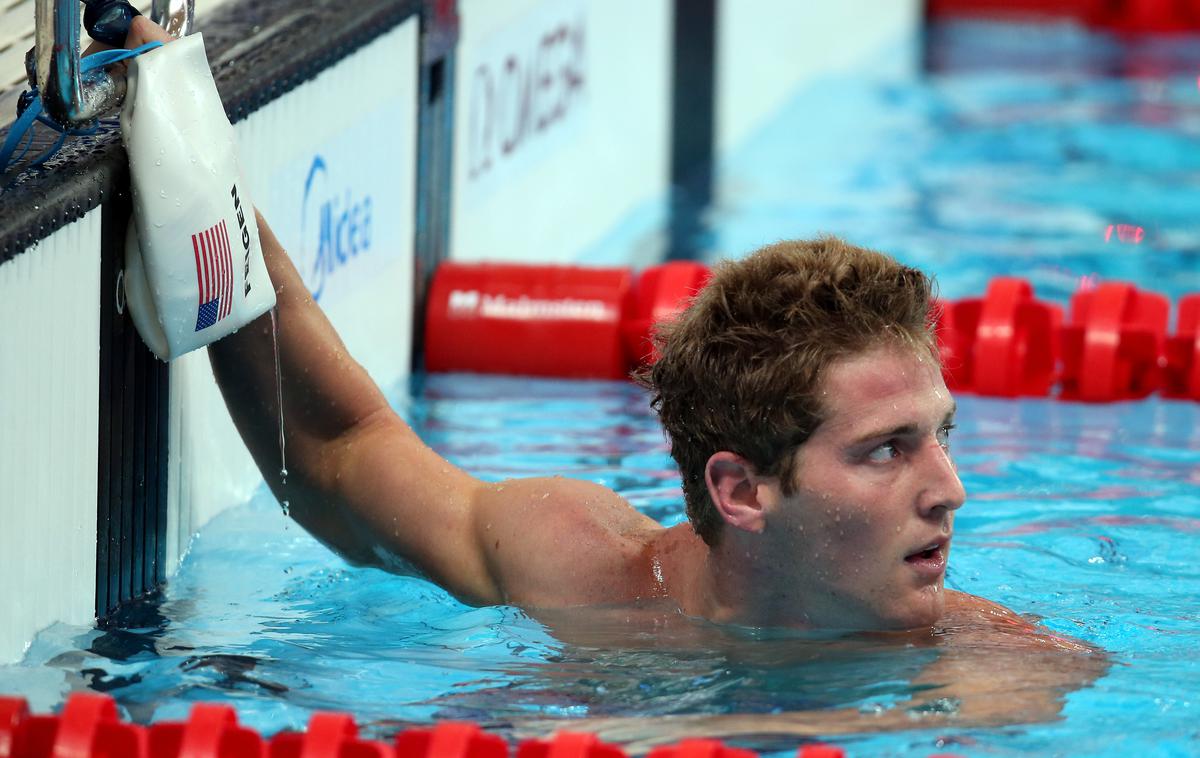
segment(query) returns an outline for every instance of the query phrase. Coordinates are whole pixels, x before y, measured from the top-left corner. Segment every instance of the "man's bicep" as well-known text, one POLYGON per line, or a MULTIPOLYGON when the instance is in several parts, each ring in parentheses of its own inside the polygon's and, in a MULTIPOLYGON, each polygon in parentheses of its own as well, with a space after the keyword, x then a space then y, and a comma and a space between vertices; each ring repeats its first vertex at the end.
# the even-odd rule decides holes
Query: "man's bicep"
POLYGON ((373 564, 392 570, 408 564, 464 601, 480 604, 498 602, 499 598, 475 535, 475 510, 484 484, 444 459, 422 442, 394 413, 388 412, 370 420, 331 444, 323 474, 328 488, 356 531, 362 547, 374 555, 373 564))
POLYGON ((617 602, 623 598, 628 574, 644 544, 645 531, 658 528, 656 523, 633 509, 623 497, 607 487, 593 482, 562 477, 541 477, 510 480, 484 485, 475 514, 475 531, 488 570, 504 602, 531 608, 547 608, 585 604, 617 602))

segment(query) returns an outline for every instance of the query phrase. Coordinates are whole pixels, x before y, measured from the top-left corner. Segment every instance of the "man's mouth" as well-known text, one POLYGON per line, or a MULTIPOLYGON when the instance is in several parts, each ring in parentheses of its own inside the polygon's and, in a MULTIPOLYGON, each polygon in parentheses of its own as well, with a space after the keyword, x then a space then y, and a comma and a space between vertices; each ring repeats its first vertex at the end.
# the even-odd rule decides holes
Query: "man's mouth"
POLYGON ((943 537, 934 540, 919 548, 906 556, 904 561, 923 575, 933 577, 939 576, 945 571, 947 550, 949 538, 943 537))

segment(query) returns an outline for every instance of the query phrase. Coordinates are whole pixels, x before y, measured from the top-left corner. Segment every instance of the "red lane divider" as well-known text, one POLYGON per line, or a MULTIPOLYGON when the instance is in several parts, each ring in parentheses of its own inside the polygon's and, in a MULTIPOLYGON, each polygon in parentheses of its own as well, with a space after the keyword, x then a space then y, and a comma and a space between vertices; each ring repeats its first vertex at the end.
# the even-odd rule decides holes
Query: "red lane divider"
POLYGON ((516 758, 629 758, 619 746, 601 741, 595 734, 572 732, 558 732, 549 740, 525 740, 517 746, 516 758))
POLYGON ((394 745, 397 758, 508 758, 508 747, 504 740, 497 736, 484 733, 477 725, 465 722, 445 721, 430 729, 412 729, 402 732, 396 736, 394 745))
POLYGON ((493 264, 466 264, 449 262, 438 265, 429 289, 424 348, 425 364, 428 371, 467 371, 581 378, 624 378, 628 366, 620 329, 623 307, 630 295, 633 274, 627 269, 493 264))
MULTIPOLYGON (((120 722, 114 700, 106 694, 76 693, 70 695, 61 716, 30 714, 25 698, 0 696, 0 758, 511 758, 623 758, 630 758, 622 748, 589 733, 560 732, 548 740, 525 740, 515 747, 515 756, 502 738, 483 732, 475 723, 446 721, 429 728, 408 729, 396 735, 393 745, 359 739, 357 725, 349 714, 320 712, 313 715, 305 732, 282 732, 267 741, 253 730, 240 725, 233 707, 221 704, 195 704, 186 721, 157 723, 147 727, 120 722)), ((684 739, 677 744, 653 749, 647 758, 759 758, 755 751, 731 747, 712 739, 684 739)), ((819 743, 799 746, 795 758, 845 758, 843 749, 819 743)))
POLYGON ((201 703, 193 706, 186 722, 159 722, 148 727, 149 756, 156 758, 261 758, 265 747, 262 737, 253 730, 239 726, 234 708, 226 705, 201 703))
POLYGON ((1061 307, 1034 300, 1032 286, 1025 280, 1008 277, 999 277, 991 281, 984 298, 971 298, 943 305, 938 333, 943 355, 943 365, 949 389, 976 392, 980 394, 1007 397, 1048 395, 1055 378, 1059 327, 1062 320, 1061 307))
POLYGON ((1142 291, 1130 284, 1115 282, 1102 284, 1094 290, 1076 293, 1071 300, 1070 323, 1063 328, 1062 365, 1062 398, 1096 402, 1113 401, 1145 397, 1161 387, 1161 361, 1163 356, 1170 306, 1167 298, 1159 294, 1142 291))
POLYGON ((928 0, 926 11, 928 17, 933 18, 962 16, 980 17, 1018 18, 1024 20, 1047 20, 1073 18, 1087 24, 1124 32, 1180 32, 1200 29, 1200 8, 1188 0, 928 0))
POLYGON ((651 352, 648 337, 653 323, 680 311, 707 280, 708 269, 697 263, 677 262, 646 269, 636 280, 631 269, 541 265, 444 263, 439 265, 431 282, 427 303, 425 333, 425 363, 428 371, 466 371, 560 377, 621 379, 651 352))
POLYGON ((808 745, 801 747, 798 751, 797 758, 844 758, 845 753, 841 748, 825 745, 808 745))
POLYGON ((381 742, 359 740, 357 727, 351 716, 342 713, 320 712, 313 715, 309 722, 307 731, 303 733, 287 732, 278 734, 269 742, 268 758, 395 758, 397 752, 390 746, 381 742))
MULTIPOLYGON (((710 739, 686 739, 675 745, 656 748, 650 751, 647 758, 756 758, 757 754, 749 750, 728 747, 719 741, 710 739)), ((799 753, 803 755, 803 747, 799 753)))
POLYGON ((648 268, 635 279, 630 298, 626 302, 625 312, 621 327, 629 367, 657 360, 651 341, 652 329, 656 323, 671 318, 683 310, 694 296, 708 281, 711 275, 708 267, 696 262, 676 261, 648 268))
MULTIPOLYGON (((1141 398, 1159 390, 1167 397, 1200 400, 1200 292, 1180 299, 1177 334, 1167 337, 1170 304, 1166 297, 1122 282, 1107 282, 1072 297, 1067 321, 1059 305, 1038 300, 1030 283, 1022 278, 996 277, 981 297, 937 303, 935 328, 945 381, 952 390, 996 397, 1045 397, 1058 388, 1061 399, 1104 402, 1141 398)), ((695 262, 672 262, 634 274, 630 269, 459 263, 441 263, 430 286, 425 335, 426 370, 621 379, 639 364, 655 360, 650 336, 655 324, 679 314, 709 279, 709 269, 695 262)))
POLYGON ((1166 347, 1166 357, 1164 373, 1164 395, 1177 398, 1187 398, 1200 401, 1200 294, 1191 294, 1181 299, 1179 305, 1178 327, 1175 335, 1168 339, 1166 347))
POLYGON ((0 697, 0 758, 9 758, 15 754, 18 726, 30 716, 26 699, 17 697, 0 697))

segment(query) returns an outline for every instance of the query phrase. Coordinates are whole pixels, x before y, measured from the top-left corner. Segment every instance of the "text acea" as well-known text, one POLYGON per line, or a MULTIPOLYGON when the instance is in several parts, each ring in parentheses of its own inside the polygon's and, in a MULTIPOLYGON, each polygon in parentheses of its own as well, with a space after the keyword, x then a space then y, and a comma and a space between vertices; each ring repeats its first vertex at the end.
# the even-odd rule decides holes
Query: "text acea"
POLYGON ((305 182, 301 213, 301 230, 303 245, 301 272, 315 299, 319 301, 328 283, 336 273, 361 253, 369 250, 372 242, 372 197, 368 194, 357 194, 350 186, 338 187, 333 185, 329 168, 322 155, 315 155, 305 182))

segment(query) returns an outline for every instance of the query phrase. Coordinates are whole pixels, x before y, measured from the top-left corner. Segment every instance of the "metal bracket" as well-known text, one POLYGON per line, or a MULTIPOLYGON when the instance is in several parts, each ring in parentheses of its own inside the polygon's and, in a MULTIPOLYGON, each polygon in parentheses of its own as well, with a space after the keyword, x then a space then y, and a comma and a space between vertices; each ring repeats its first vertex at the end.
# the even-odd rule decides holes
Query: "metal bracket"
MULTIPOLYGON (((37 0, 35 8, 35 47, 26 54, 26 69, 30 84, 38 89, 47 115, 65 128, 77 128, 89 125, 102 115, 119 106, 126 93, 125 75, 100 69, 80 75, 80 17, 79 0, 37 0)), ((151 19, 177 38, 190 33, 194 19, 194 0, 153 0, 151 19)))

